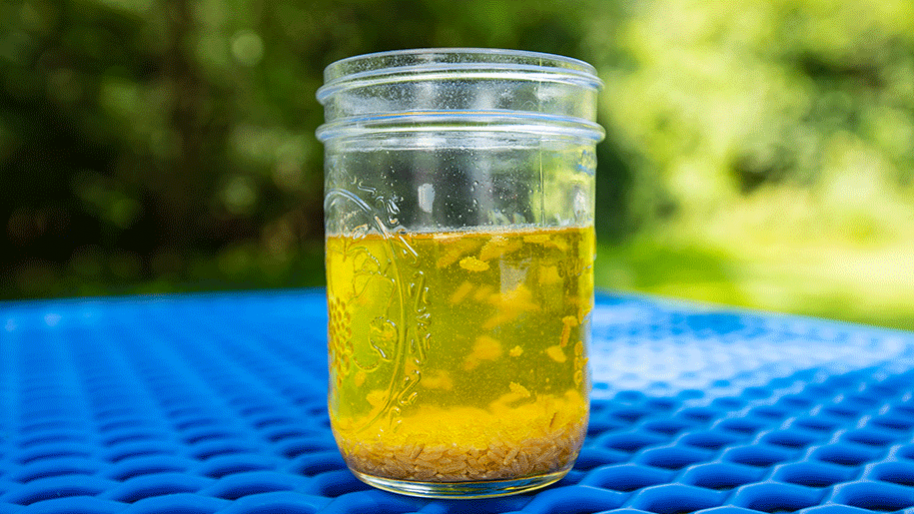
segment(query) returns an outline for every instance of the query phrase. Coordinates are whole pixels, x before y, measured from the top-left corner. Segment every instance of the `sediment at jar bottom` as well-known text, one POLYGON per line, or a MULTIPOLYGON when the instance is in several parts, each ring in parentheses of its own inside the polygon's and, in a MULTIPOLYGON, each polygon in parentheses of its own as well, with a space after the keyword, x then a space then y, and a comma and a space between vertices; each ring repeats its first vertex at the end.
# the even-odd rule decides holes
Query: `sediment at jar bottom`
POLYGON ((356 433, 348 432, 345 421, 336 423, 334 431, 345 460, 351 469, 364 474, 398 480, 429 482, 463 482, 511 479, 549 474, 570 469, 583 443, 587 425, 587 408, 579 394, 570 391, 564 398, 543 398, 536 402, 518 407, 494 406, 490 409, 466 408, 428 408, 400 421, 394 430, 380 422, 356 433))

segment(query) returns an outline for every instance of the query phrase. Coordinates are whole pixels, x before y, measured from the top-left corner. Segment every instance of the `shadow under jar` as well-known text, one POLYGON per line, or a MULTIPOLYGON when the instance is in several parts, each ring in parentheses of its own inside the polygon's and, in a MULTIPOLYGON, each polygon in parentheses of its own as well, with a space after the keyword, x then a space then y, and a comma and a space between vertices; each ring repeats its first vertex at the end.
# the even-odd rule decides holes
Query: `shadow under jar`
POLYGON ((605 133, 594 121, 600 82, 590 64, 564 57, 528 52, 482 49, 429 49, 368 54, 328 65, 318 99, 324 105, 326 122, 317 132, 325 147, 325 206, 327 294, 329 310, 329 411, 334 435, 347 465, 362 481, 389 491, 428 497, 466 498, 505 495, 538 488, 559 480, 571 469, 587 430, 590 383, 587 361, 593 295, 595 146, 605 133))

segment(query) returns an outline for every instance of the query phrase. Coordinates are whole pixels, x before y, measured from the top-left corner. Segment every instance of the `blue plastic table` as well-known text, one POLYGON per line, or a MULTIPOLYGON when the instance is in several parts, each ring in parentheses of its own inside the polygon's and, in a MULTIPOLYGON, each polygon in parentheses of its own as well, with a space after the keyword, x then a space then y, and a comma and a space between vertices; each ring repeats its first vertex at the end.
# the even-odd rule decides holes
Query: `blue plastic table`
POLYGON ((326 415, 326 310, 322 290, 307 291, 13 303, 0 303, 0 513, 130 513, 223 514, 342 512, 376 514, 486 512, 565 513, 620 512, 687 513, 813 512, 827 514, 897 511, 914 514, 914 334, 809 319, 735 311, 629 296, 599 295, 594 320, 592 421, 583 452, 571 474, 554 486, 526 495, 474 501, 416 499, 370 489, 350 475, 336 451, 326 415))

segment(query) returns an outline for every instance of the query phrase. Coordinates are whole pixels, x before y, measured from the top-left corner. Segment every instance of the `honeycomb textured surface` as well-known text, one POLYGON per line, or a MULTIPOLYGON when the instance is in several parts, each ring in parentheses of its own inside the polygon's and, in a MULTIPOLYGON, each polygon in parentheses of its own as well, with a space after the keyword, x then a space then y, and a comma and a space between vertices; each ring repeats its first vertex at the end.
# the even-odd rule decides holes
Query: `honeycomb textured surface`
POLYGON ((352 477, 336 450, 326 414, 326 306, 322 290, 308 291, 10 303, 0 304, 0 514, 96 514, 413 513, 445 514, 469 512, 719 514, 794 512, 825 514, 896 512, 914 514, 914 334, 818 320, 729 310, 639 297, 599 294, 594 314, 592 417, 587 440, 574 470, 558 484, 537 492, 488 500, 426 500, 373 490, 352 477))

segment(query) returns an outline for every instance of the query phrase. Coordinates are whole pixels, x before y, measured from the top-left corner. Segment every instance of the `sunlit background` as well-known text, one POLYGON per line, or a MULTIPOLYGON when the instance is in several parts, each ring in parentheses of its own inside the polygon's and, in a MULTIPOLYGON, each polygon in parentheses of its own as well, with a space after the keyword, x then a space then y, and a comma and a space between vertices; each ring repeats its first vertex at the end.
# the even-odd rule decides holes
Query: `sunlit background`
POLYGON ((599 118, 609 135, 598 149, 598 286, 914 329, 914 29, 914 1, 746 0, 740 2, 584 0, 580 1, 396 0, 349 2, 322 0, 13 0, 0 3, 0 296, 5 299, 309 286, 322 285, 322 148, 313 135, 324 114, 314 97, 324 66, 337 59, 363 53, 400 48, 474 46, 542 51, 580 58, 595 65, 606 84, 599 118))

